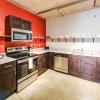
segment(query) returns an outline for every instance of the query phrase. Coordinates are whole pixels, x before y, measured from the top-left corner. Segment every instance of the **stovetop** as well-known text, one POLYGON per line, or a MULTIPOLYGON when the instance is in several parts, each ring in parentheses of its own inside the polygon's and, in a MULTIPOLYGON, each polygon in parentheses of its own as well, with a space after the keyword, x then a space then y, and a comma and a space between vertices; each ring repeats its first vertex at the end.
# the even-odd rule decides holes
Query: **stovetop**
POLYGON ((37 54, 29 53, 29 47, 25 46, 21 46, 19 47, 11 47, 7 48, 7 53, 5 54, 9 57, 11 57, 19 60, 20 59, 31 57, 37 56, 35 55, 37 54))
POLYGON ((35 54, 26 52, 22 52, 20 53, 8 54, 6 55, 9 57, 11 57, 17 59, 17 60, 26 58, 31 57, 33 57, 37 55, 35 54))

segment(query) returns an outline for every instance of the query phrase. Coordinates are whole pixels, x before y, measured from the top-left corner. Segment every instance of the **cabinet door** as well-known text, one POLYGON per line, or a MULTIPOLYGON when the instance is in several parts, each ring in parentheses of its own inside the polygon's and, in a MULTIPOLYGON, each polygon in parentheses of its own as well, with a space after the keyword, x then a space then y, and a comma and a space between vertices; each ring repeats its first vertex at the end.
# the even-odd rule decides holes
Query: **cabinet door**
POLYGON ((69 74, 76 76, 79 76, 80 74, 80 60, 77 59, 73 59, 69 58, 68 63, 69 74))
POLYGON ((43 61, 40 60, 40 57, 38 60, 38 74, 40 75, 42 73, 43 67, 43 61))
POLYGON ((2 81, 3 82, 0 82, 1 83, 1 87, 0 88, 2 88, 4 90, 12 92, 15 91, 16 87, 16 75, 15 70, 11 69, 12 70, 7 70, 0 72, 0 77, 2 81))
MULTIPOLYGON (((0 82, 0 90, 3 90, 6 94, 7 92, 6 96, 8 93, 8 95, 16 90, 16 62, 11 62, 4 64, 0 65, 0 80, 3 80, 1 81, 0 82)), ((0 91, 1 92, 3 91, 0 91)))
POLYGON ((92 63, 90 60, 84 61, 83 59, 81 62, 80 74, 81 72, 81 77, 88 80, 95 80, 96 76, 95 78, 96 65, 94 60, 92 63))
POLYGON ((49 68, 53 70, 54 70, 54 53, 49 53, 49 68))
POLYGON ((43 73, 45 71, 46 71, 45 63, 45 59, 44 55, 40 55, 38 59, 38 71, 39 75, 43 73))
POLYGON ((48 70, 49 66, 49 56, 47 52, 46 54, 44 54, 45 68, 47 68, 48 70))
POLYGON ((99 82, 100 82, 100 58, 97 58, 96 62, 97 60, 96 65, 96 81, 99 82))
POLYGON ((27 30, 31 30, 31 22, 30 22, 23 20, 22 21, 22 29, 27 30))
POLYGON ((22 26, 21 19, 13 16, 9 16, 10 20, 9 19, 10 23, 10 27, 17 28, 21 29, 22 26))
POLYGON ((31 30, 31 22, 25 20, 14 16, 7 16, 5 20, 5 25, 7 30, 9 30, 11 28, 17 28, 27 30, 31 30))

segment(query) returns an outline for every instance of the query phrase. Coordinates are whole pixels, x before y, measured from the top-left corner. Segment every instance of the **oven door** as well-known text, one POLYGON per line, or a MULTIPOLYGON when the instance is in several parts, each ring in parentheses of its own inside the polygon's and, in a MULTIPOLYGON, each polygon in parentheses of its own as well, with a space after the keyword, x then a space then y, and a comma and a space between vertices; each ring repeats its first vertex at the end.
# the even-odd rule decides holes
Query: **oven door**
POLYGON ((28 74, 28 59, 21 59, 23 60, 18 60, 17 63, 17 79, 19 79, 23 77, 28 74))
POLYGON ((25 30, 13 28, 11 30, 12 37, 12 41, 32 41, 32 31, 25 30))
POLYGON ((38 60, 37 56, 35 57, 31 57, 24 59, 18 60, 17 63, 17 80, 20 79, 29 74, 36 70, 37 70, 38 61, 37 58, 38 60))

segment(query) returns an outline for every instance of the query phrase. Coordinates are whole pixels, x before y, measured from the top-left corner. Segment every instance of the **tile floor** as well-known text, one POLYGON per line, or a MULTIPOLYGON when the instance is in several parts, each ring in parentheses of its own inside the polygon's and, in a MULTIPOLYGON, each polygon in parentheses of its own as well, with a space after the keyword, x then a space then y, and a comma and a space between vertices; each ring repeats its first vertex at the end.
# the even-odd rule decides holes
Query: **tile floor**
POLYGON ((6 99, 7 100, 100 100, 100 84, 92 82, 82 79, 68 75, 63 74, 55 71, 49 70, 47 71, 40 76, 39 77, 38 79, 26 88, 19 93, 18 94, 14 93, 13 95, 6 99))

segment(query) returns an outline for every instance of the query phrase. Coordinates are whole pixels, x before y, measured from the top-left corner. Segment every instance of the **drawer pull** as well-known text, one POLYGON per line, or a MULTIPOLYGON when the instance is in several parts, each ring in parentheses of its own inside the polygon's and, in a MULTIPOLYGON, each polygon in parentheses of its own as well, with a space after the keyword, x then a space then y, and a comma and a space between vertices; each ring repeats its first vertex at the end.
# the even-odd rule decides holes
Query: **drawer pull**
POLYGON ((14 69, 14 73, 16 77, 16 69, 14 69))
POLYGON ((12 65, 7 65, 9 66, 5 66, 4 69, 6 69, 12 67, 12 65))
POLYGON ((22 63, 27 63, 28 61, 28 59, 23 59, 16 62, 19 64, 22 63))

